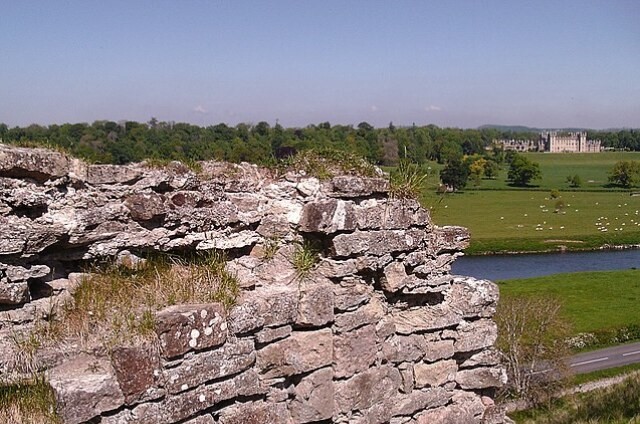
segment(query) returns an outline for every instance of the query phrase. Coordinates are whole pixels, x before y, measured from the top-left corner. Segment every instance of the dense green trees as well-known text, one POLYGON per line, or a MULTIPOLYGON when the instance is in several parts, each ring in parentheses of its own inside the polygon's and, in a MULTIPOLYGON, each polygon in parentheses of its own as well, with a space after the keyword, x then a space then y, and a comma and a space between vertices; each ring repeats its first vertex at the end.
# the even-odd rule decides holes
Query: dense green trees
POLYGON ((609 174, 608 179, 611 184, 617 185, 625 188, 629 188, 640 183, 640 162, 634 161, 619 161, 618 160, 609 174))
POLYGON ((327 148, 349 151, 378 164, 396 165, 401 158, 420 164, 432 159, 443 163, 455 158, 460 159, 465 154, 482 154, 493 138, 503 135, 495 130, 464 130, 452 128, 440 128, 433 125, 422 127, 397 127, 392 124, 385 128, 375 128, 365 121, 355 125, 335 125, 325 122, 300 128, 285 128, 277 123, 273 126, 264 120, 254 125, 243 123, 231 127, 223 123, 211 126, 202 127, 186 123, 164 122, 151 118, 147 123, 129 121, 117 122, 109 121, 96 121, 92 124, 82 123, 44 126, 36 125, 10 128, 5 124, 0 124, 0 138, 6 143, 17 143, 31 145, 45 145, 62 148, 73 154, 98 163, 125 163, 151 158, 191 160, 217 159, 224 160, 261 162, 267 160, 281 148, 298 150, 327 148))
POLYGON ((533 180, 541 177, 541 172, 538 163, 532 161, 522 155, 515 154, 511 160, 507 178, 512 182, 513 185, 520 186, 526 186, 533 180))
MULTIPOLYGON (((91 124, 81 123, 44 126, 34 125, 10 128, 0 122, 0 139, 6 143, 18 143, 30 145, 46 145, 64 149, 73 154, 98 163, 125 163, 151 158, 171 160, 203 160, 210 159, 259 162, 267 161, 282 148, 292 151, 311 149, 333 149, 347 151, 366 158, 375 164, 396 165, 402 158, 418 164, 431 160, 441 163, 464 161, 466 157, 482 157, 486 159, 484 177, 492 178, 496 176, 497 166, 510 158, 511 152, 505 152, 498 148, 490 149, 493 139, 510 138, 536 138, 537 134, 502 131, 494 128, 475 129, 441 128, 434 125, 401 127, 390 124, 383 128, 375 128, 367 122, 361 122, 356 125, 335 125, 325 122, 300 128, 286 128, 263 121, 253 124, 241 123, 233 127, 223 123, 204 127, 186 123, 164 122, 152 117, 148 122, 122 121, 96 121, 91 124)), ((623 149, 640 150, 640 130, 623 130, 625 131, 589 133, 589 137, 600 138, 605 146, 623 149)), ((479 169, 475 169, 474 178, 478 181, 479 169)))
POLYGON ((470 169, 468 164, 464 162, 459 158, 453 158, 447 162, 444 168, 440 172, 440 178, 443 184, 455 191, 465 187, 470 173, 470 169))

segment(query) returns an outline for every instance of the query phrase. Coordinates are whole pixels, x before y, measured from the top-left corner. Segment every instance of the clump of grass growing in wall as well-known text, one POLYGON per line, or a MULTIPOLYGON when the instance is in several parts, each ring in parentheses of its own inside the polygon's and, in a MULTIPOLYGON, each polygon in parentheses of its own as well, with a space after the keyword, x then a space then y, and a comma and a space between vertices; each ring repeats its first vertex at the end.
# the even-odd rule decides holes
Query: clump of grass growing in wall
POLYGON ((281 165, 282 170, 293 170, 297 172, 304 172, 306 175, 313 176, 321 180, 329 179, 339 175, 350 175, 368 177, 374 177, 379 176, 377 168, 372 164, 363 158, 346 151, 331 149, 312 149, 299 152, 295 155, 282 160, 281 165))
POLYGON ((391 197, 402 199, 417 199, 424 188, 424 184, 428 174, 423 172, 417 164, 413 164, 407 161, 401 161, 397 167, 390 173, 390 186, 389 193, 391 197))
POLYGON ((41 333, 35 329, 27 333, 20 334, 14 333, 10 335, 11 343, 12 341, 14 347, 11 359, 11 367, 14 372, 25 374, 31 374, 36 371, 35 360, 35 355, 42 344, 41 333))
POLYGON ((62 424, 62 421, 56 413, 56 405, 55 394, 50 386, 42 375, 34 375, 30 380, 9 384, 0 383, 0 422, 4 423, 19 424, 62 424))
POLYGON ((266 261, 271 261, 275 256, 278 250, 280 242, 277 238, 272 237, 264 240, 263 246, 263 259, 266 261))
POLYGON ((162 158, 152 157, 144 160, 144 165, 149 168, 158 169, 165 169, 170 167, 173 162, 177 162, 190 170, 196 174, 200 174, 202 171, 202 164, 198 161, 190 158, 179 160, 175 160, 162 158))
POLYGON ((299 279, 304 279, 314 268, 320 260, 320 250, 315 243, 306 239, 303 243, 297 244, 294 252, 292 262, 293 266, 296 271, 296 277, 299 279))
POLYGON ((73 305, 64 315, 64 336, 77 337, 85 340, 97 337, 109 347, 120 343, 146 339, 154 333, 155 311, 174 304, 220 302, 228 309, 235 304, 240 289, 237 279, 226 270, 226 256, 217 250, 185 258, 162 256, 148 259, 144 264, 132 269, 115 265, 107 265, 93 271, 90 277, 86 278, 75 291, 73 305))

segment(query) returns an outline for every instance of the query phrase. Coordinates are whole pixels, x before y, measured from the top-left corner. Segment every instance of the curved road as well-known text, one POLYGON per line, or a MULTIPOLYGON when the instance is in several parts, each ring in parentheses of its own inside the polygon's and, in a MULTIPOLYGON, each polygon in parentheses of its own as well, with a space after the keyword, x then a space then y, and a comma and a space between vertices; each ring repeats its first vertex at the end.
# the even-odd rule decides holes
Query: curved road
POLYGON ((640 342, 636 343, 626 344, 589 352, 587 352, 572 356, 569 362, 571 370, 576 373, 584 373, 636 363, 640 362, 640 342))

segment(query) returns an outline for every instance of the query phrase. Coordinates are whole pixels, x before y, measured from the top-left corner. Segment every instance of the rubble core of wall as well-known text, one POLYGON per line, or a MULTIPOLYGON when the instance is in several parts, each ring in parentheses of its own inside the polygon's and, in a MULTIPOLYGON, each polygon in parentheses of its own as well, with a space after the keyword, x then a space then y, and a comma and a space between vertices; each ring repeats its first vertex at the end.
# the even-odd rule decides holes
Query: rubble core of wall
POLYGON ((463 227, 435 227, 427 211, 414 200, 389 198, 387 179, 340 176, 325 181, 289 173, 276 178, 255 166, 207 162, 197 175, 176 162, 157 170, 140 165, 89 165, 56 152, 0 146, 0 304, 0 374, 16 373, 11 364, 12 334, 29 329, 50 316, 52 307, 67 302, 82 276, 76 273, 81 265, 109 258, 132 259, 154 252, 220 249, 231 253, 227 269, 236 276, 242 289, 236 305, 228 311, 218 304, 175 305, 155 313, 156 343, 115 347, 107 355, 98 350, 43 358, 41 366, 56 394, 58 410, 65 423, 129 424, 134 423, 302 423, 317 422, 354 423, 503 423, 504 415, 492 399, 506 377, 493 346, 497 332, 493 317, 499 293, 493 282, 449 274, 451 264, 468 244, 469 234, 463 227), (300 275, 291 263, 297 244, 309 239, 322 247, 320 263, 309 273, 300 275))

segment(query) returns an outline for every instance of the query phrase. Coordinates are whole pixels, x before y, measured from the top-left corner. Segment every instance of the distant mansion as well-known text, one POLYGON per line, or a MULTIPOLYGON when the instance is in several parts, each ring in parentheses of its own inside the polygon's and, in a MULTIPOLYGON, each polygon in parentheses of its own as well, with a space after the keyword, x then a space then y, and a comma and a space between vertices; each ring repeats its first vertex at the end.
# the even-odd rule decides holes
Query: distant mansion
POLYGON ((543 131, 537 140, 494 140, 494 144, 502 147, 506 150, 542 152, 560 153, 567 152, 586 153, 601 152, 601 140, 587 140, 587 132, 569 132, 543 131))

